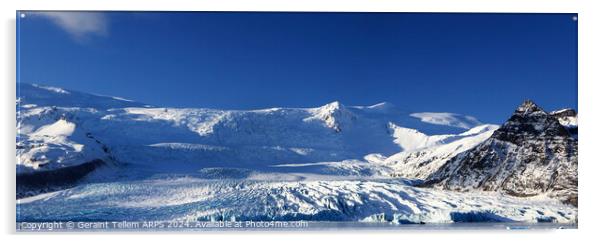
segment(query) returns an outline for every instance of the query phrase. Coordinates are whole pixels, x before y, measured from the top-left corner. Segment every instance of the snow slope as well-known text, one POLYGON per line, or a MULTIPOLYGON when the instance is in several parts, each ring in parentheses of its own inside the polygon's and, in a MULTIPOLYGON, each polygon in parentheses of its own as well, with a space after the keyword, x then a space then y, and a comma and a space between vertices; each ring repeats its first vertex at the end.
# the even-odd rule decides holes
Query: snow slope
POLYGON ((466 116, 458 114, 452 113, 444 113, 424 112, 422 113, 414 113, 410 114, 410 116, 418 118, 422 121, 427 123, 457 127, 465 129, 469 129, 476 126, 483 124, 475 118, 471 116, 466 116))
POLYGON ((459 154, 470 149, 488 139, 499 126, 493 125, 481 125, 461 134, 440 138, 436 144, 420 149, 401 152, 393 155, 385 159, 383 163, 394 170, 392 176, 414 179, 425 179, 435 172, 449 160, 459 154))
POLYGON ((117 97, 97 95, 54 87, 25 83, 19 83, 17 86, 17 105, 21 104, 25 105, 68 107, 104 109, 126 107, 140 107, 149 106, 144 104, 117 97))

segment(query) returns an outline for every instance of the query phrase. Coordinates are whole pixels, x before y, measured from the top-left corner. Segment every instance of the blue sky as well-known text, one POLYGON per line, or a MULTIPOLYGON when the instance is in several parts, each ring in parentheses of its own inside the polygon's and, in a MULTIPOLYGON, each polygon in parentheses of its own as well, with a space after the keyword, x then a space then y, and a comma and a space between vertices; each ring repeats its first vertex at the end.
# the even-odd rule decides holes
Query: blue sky
POLYGON ((442 111, 473 115, 485 122, 502 123, 524 99, 531 99, 548 110, 577 106, 577 27, 576 14, 462 14, 394 13, 279 13, 179 12, 25 12, 18 13, 18 78, 24 82, 44 84, 82 91, 123 97, 159 106, 246 109, 273 107, 314 107, 336 100, 348 105, 367 105, 387 101, 409 111, 442 111))

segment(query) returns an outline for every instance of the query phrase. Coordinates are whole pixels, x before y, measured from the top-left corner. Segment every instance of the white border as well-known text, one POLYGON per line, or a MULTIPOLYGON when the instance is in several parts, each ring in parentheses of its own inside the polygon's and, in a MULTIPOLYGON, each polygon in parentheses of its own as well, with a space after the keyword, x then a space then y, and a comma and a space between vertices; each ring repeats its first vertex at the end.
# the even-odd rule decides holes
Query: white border
POLYGON ((596 232, 602 218, 600 214, 600 180, 602 176, 601 160, 596 153, 602 145, 596 138, 600 136, 602 106, 600 85, 602 64, 600 51, 602 14, 595 1, 523 0, 424 0, 420 1, 366 0, 236 0, 232 1, 206 0, 169 0, 165 1, 121 0, 88 1, 60 0, 47 1, 21 0, 17 1, 0 1, 2 17, 2 57, 0 68, 3 75, 2 89, 2 138, 0 146, 4 160, 2 164, 2 186, 3 190, 1 227, 3 242, 28 241, 61 242, 67 240, 76 240, 84 242, 107 242, 107 240, 142 242, 213 241, 262 242, 266 240, 277 242, 377 242, 474 241, 499 242, 572 242, 598 238, 596 232), (267 233, 253 232, 165 233, 127 234, 123 233, 101 234, 57 234, 53 236, 38 234, 15 235, 14 167, 15 109, 15 17, 17 9, 24 10, 173 10, 232 11, 330 11, 385 12, 498 12, 579 13, 579 102, 580 148, 579 163, 579 230, 571 230, 508 232, 504 231, 444 231, 394 232, 390 231, 360 232, 347 231, 337 232, 271 232, 267 233))

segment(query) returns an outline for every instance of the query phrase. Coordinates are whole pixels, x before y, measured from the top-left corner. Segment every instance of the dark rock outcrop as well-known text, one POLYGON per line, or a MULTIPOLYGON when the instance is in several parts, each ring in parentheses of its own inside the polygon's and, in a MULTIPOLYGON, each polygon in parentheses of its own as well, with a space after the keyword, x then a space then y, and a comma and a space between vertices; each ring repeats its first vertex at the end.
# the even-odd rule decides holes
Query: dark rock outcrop
POLYGON ((105 164, 105 161, 97 159, 77 165, 49 171, 42 171, 29 173, 17 174, 16 179, 16 195, 17 199, 32 196, 43 193, 60 190, 71 187, 84 177, 97 168, 105 164))

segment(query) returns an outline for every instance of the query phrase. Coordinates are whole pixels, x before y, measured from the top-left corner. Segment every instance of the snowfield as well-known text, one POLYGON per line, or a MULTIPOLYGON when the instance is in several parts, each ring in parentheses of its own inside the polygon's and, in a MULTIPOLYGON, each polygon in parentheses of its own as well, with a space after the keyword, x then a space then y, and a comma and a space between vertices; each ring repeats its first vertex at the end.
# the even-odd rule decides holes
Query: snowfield
MULTIPOLYGON (((305 108, 274 108, 255 110, 224 110, 193 108, 160 108, 116 97, 95 95, 58 88, 19 83, 17 106, 17 181, 26 185, 17 189, 17 221, 173 220, 289 220, 415 223, 492 222, 544 222, 577 223, 577 208, 543 194, 530 197, 515 197, 500 193, 479 191, 457 192, 416 186, 445 165, 450 160, 476 147, 491 137, 500 126, 482 123, 473 117, 458 114, 429 112, 413 113, 387 102, 368 106, 348 106, 335 101, 319 107, 305 108), (68 182, 61 181, 67 174, 68 182)), ((562 111, 556 115, 576 131, 576 120, 570 112, 562 111)))

